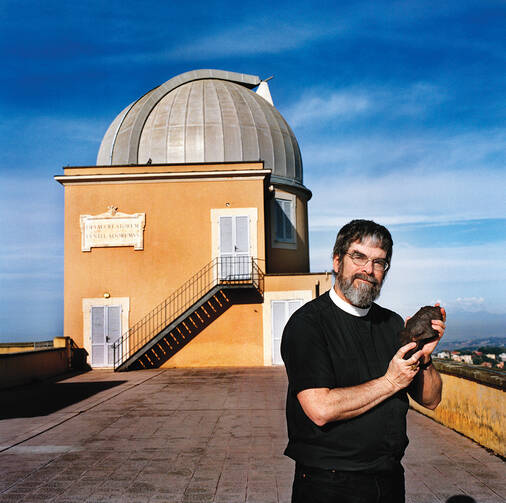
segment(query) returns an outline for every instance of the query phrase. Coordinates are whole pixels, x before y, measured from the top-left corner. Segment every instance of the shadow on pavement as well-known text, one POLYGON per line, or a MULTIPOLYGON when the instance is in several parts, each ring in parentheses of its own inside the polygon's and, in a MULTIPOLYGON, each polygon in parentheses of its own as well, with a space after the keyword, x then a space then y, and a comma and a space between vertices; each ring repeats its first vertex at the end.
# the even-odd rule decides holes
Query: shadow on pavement
POLYGON ((455 495, 446 500, 446 503, 477 503, 475 499, 471 497, 464 495, 455 495))
POLYGON ((0 391, 0 420, 5 419, 42 416, 47 415, 79 402, 99 393, 128 382, 124 380, 91 382, 77 382, 73 383, 57 382, 53 380, 0 391))

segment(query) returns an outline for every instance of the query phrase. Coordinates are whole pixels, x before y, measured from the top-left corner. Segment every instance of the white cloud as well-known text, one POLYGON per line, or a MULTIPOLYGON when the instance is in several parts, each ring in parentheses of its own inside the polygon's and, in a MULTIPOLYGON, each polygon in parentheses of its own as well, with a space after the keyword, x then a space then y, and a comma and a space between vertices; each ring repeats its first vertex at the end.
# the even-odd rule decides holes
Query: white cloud
POLYGON ((372 108, 371 98, 367 94, 351 93, 344 91, 338 91, 325 96, 319 96, 315 93, 305 96, 298 102, 293 105, 286 111, 285 115, 290 125, 294 127, 301 125, 323 120, 337 118, 341 120, 353 117, 367 113, 372 108))
POLYGON ((390 118, 398 116, 422 116, 431 108, 445 99, 445 94, 439 87, 427 82, 418 82, 404 88, 387 87, 357 87, 345 89, 333 89, 317 88, 309 90, 303 93, 300 100, 288 107, 283 113, 292 127, 311 124, 312 129, 316 122, 323 123, 327 121, 336 119, 340 122, 370 115, 387 113, 390 118))
MULTIPOLYGON (((506 282, 506 270, 503 265, 506 241, 479 245, 452 247, 431 247, 425 248, 403 245, 395 245, 393 260, 379 303, 400 313, 404 316, 414 313, 421 305, 432 304, 439 300, 450 312, 466 312, 485 311, 493 313, 505 313, 503 286, 506 282)), ((315 271, 330 270, 330 255, 335 233, 329 233, 328 238, 319 243, 311 242, 311 269, 315 271)))
POLYGON ((109 63, 134 62, 138 63, 172 61, 192 61, 241 56, 245 57, 266 54, 276 54, 299 48, 314 41, 330 38, 343 31, 339 23, 305 22, 278 21, 272 18, 266 19, 260 17, 252 21, 246 21, 230 29, 219 29, 212 33, 199 36, 193 36, 190 41, 184 42, 177 46, 158 50, 124 54, 117 54, 110 56, 104 56, 102 60, 109 63))
POLYGON ((501 242, 470 246, 426 248, 407 246, 396 247, 391 271, 389 272, 388 285, 384 299, 396 305, 399 310, 405 313, 414 312, 417 305, 434 303, 438 299, 452 311, 470 311, 483 310, 491 312, 506 312, 502 286, 506 281, 506 271, 503 266, 503 258, 506 242, 501 242))
POLYGON ((459 296, 452 304, 457 308, 459 308, 464 311, 473 312, 480 311, 484 309, 486 305, 484 297, 467 297, 463 298, 459 296))
POLYGON ((338 28, 327 29, 321 25, 276 22, 271 20, 267 23, 247 23, 229 30, 219 31, 208 36, 202 37, 173 49, 168 55, 170 59, 202 59, 216 57, 278 53, 297 48, 302 46, 308 42, 328 37, 336 32, 338 28))
POLYGON ((349 174, 330 176, 316 180, 309 184, 314 196, 310 204, 310 227, 314 230, 335 228, 353 218, 371 218, 385 225, 391 225, 411 223, 444 223, 478 219, 499 218, 506 215, 506 201, 504 197, 505 174, 500 172, 483 170, 474 172, 460 172, 437 171, 432 173, 404 172, 399 171, 379 176, 354 176, 349 174))
POLYGON ((380 135, 364 135, 358 134, 352 137, 326 138, 323 143, 320 138, 304 140, 302 151, 305 164, 317 172, 324 168, 326 173, 338 172, 363 173, 374 174, 397 170, 408 171, 454 171, 459 172, 481 168, 489 169, 494 168, 503 169, 506 161, 504 146, 506 142, 506 130, 486 130, 482 129, 474 132, 458 134, 449 134, 442 131, 435 135, 424 133, 407 135, 400 131, 386 131, 380 135))

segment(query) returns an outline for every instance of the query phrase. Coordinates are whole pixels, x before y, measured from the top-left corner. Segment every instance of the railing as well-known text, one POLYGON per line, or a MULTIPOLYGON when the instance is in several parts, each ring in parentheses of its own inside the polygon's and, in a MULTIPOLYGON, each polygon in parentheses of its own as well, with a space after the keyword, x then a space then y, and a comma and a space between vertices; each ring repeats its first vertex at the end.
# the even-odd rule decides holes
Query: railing
POLYGON ((54 344, 53 340, 48 340, 46 341, 20 342, 16 342, 0 343, 0 353, 5 353, 19 351, 25 351, 54 348, 54 344))
POLYGON ((118 367, 172 322, 184 313, 203 297, 216 288, 230 288, 244 286, 251 286, 263 294, 264 282, 264 275, 257 263, 256 259, 247 256, 219 257, 214 259, 176 290, 172 294, 126 332, 113 344, 114 360, 114 368, 118 367))

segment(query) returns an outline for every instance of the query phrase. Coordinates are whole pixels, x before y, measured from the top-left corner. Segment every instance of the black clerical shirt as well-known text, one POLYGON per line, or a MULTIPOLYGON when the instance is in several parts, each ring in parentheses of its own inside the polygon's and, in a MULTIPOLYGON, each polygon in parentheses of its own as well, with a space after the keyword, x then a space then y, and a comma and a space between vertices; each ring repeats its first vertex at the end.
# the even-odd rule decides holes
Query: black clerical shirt
POLYGON ((284 330, 281 346, 281 353, 285 364, 289 382, 286 409, 289 441, 285 454, 301 464, 326 469, 373 472, 390 471, 398 467, 408 442, 406 434, 406 414, 409 406, 406 391, 402 390, 359 416, 349 419, 331 422, 320 428, 305 415, 296 394, 305 389, 347 387, 358 385, 384 375, 393 356, 400 347, 398 333, 404 325, 401 316, 374 303, 366 316, 360 317, 345 312, 334 303, 328 292, 306 304, 293 314, 284 330))

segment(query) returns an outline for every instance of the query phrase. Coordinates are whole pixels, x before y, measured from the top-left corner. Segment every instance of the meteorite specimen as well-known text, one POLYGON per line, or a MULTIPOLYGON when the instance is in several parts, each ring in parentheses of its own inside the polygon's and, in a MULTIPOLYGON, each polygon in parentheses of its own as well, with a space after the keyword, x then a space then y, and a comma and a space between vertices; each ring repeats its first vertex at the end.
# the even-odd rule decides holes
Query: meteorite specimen
POLYGON ((403 346, 411 342, 416 342, 417 346, 413 349, 407 352, 403 359, 408 359, 416 352, 422 348, 425 344, 434 340, 438 337, 438 332, 432 328, 431 320, 443 320, 443 315, 439 306, 424 306, 412 317, 408 320, 404 329, 400 331, 399 335, 401 346, 403 346))

